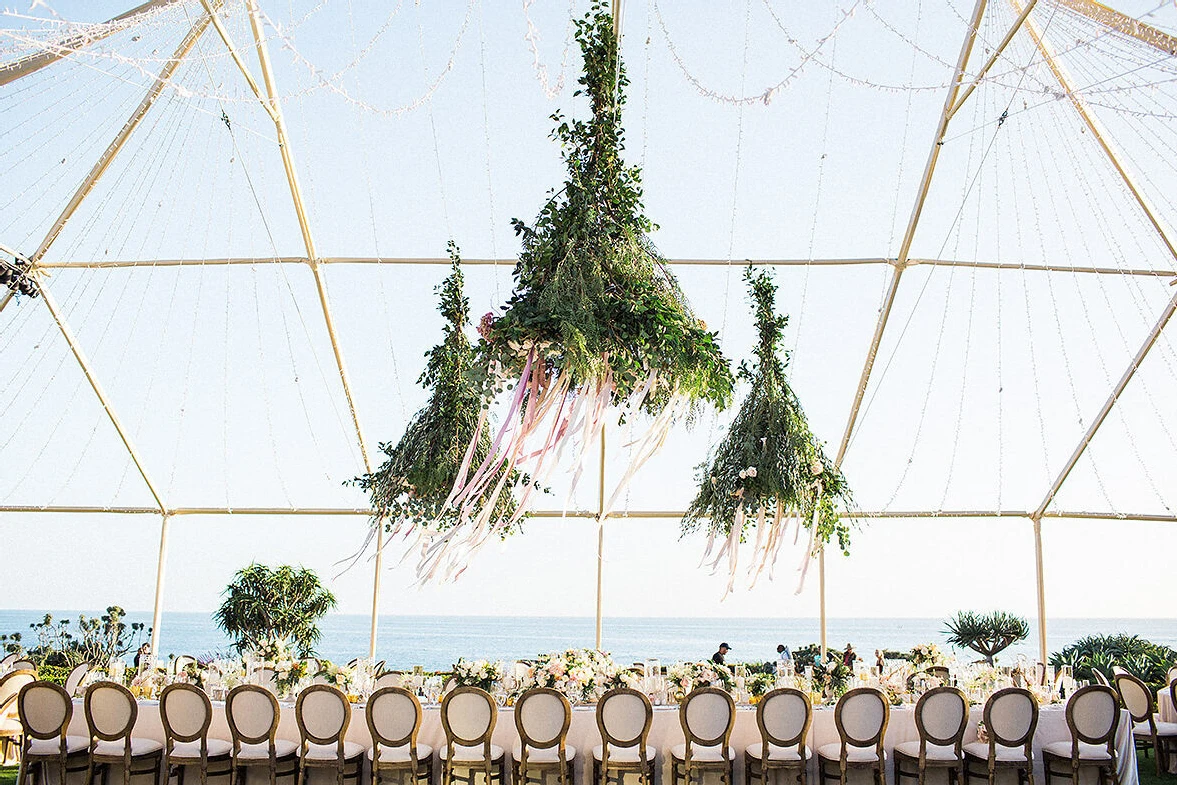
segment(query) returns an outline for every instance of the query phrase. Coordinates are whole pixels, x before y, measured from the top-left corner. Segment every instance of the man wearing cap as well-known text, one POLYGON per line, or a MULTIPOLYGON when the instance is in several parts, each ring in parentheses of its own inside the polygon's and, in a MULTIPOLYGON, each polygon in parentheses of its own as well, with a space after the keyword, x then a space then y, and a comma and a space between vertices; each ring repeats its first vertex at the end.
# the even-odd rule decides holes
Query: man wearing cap
POLYGON ((727 643, 723 642, 719 646, 718 650, 712 655, 711 660, 714 663, 723 665, 725 656, 731 649, 727 643))

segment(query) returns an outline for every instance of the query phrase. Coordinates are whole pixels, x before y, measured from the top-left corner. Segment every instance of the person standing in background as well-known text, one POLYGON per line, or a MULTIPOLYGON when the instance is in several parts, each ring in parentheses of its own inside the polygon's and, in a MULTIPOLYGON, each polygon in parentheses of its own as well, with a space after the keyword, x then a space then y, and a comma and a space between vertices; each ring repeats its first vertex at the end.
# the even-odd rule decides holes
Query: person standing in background
POLYGON ((711 656, 711 661, 716 664, 722 665, 725 664, 724 659, 726 654, 731 650, 729 646, 726 642, 722 642, 719 646, 718 650, 711 656))
POLYGON ((876 658, 876 668, 879 675, 882 676, 885 668, 885 657, 882 650, 876 650, 875 654, 876 658))
POLYGON ((853 669, 857 656, 851 644, 848 643, 843 654, 843 664, 848 668, 853 669))
POLYGON ((792 659, 790 650, 785 644, 779 644, 776 649, 778 656, 778 663, 786 666, 791 663, 792 659))

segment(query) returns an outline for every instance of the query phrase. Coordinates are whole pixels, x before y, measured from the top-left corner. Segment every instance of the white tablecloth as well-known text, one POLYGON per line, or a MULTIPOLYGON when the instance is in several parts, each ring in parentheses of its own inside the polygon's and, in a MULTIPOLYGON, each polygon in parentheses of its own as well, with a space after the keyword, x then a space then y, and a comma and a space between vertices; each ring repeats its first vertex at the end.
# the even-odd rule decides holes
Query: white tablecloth
MULTIPOLYGON (((1157 694, 1158 712, 1159 718, 1164 722, 1177 722, 1177 710, 1174 706, 1169 689, 1167 687, 1159 690, 1157 694)), ((1169 773, 1173 774, 1177 774, 1177 756, 1171 756, 1169 769, 1169 773)))
MULTIPOLYGON (((677 707, 656 707, 649 741, 657 750, 663 785, 670 785, 669 748, 684 741, 677 707)), ((577 749, 577 774, 579 782, 585 783, 584 762, 592 747, 600 743, 593 706, 575 707, 567 741, 577 749)), ((1037 782, 1044 782, 1040 751, 1043 744, 1070 739, 1063 707, 1059 705, 1042 708, 1034 744, 1037 782)), ((754 708, 738 709, 732 740, 737 754, 735 785, 743 785, 743 751, 747 746, 760 743, 754 708)), ((892 781, 890 752, 896 743, 918 739, 912 707, 892 708, 884 745, 888 753, 887 778, 892 781)), ((1120 785, 1138 785, 1137 760, 1130 730, 1130 720, 1126 711, 1122 715, 1117 743, 1119 762, 1120 785)), ((838 740, 833 709, 823 707, 815 711, 809 741, 810 749, 838 740)), ((134 734, 163 741, 163 731, 156 701, 142 701, 134 734)), ((419 741, 437 749, 445 743, 437 706, 426 706, 419 741)), ((500 709, 493 740, 509 754, 517 740, 512 708, 500 709)), ((362 705, 356 705, 346 738, 367 746, 371 744, 362 705)), ((298 741, 299 737, 292 704, 283 704, 278 737, 298 741)), ((223 703, 214 702, 214 715, 209 736, 230 739, 223 703)), ((77 700, 69 733, 83 736, 87 733, 81 703, 77 700)), ((966 743, 976 739, 976 725, 982 716, 981 706, 974 706, 965 735, 966 743)), ((811 765, 811 783, 816 781, 816 763, 811 765)), ((324 774, 333 782, 333 775, 324 774)))

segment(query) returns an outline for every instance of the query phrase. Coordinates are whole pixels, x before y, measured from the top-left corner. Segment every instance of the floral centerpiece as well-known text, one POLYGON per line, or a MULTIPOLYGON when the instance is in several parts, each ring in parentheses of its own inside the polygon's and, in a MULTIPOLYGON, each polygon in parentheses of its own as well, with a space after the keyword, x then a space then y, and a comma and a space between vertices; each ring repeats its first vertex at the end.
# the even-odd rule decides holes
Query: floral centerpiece
POLYGON ((306 662, 296 656, 293 646, 285 638, 277 637, 266 638, 258 647, 250 651, 251 658, 261 663, 262 667, 272 670, 274 674, 275 689, 278 695, 289 695, 308 674, 306 662))
POLYGON ((737 574, 739 549, 751 530, 755 530, 755 544, 748 572, 753 584, 766 566, 771 567, 787 540, 798 541, 803 530, 809 530, 800 568, 799 593, 812 558, 834 537, 843 553, 849 550, 850 528, 837 509, 851 500, 847 482, 811 431, 800 402, 786 379, 787 353, 782 347, 782 334, 788 318, 775 312, 776 285, 768 271, 754 272, 750 265, 745 273, 759 337, 754 362, 741 364, 738 376, 751 386, 725 437, 698 471, 699 490, 682 521, 683 534, 705 528, 709 539, 704 557, 715 570, 725 564, 729 575, 727 591, 731 591, 737 574))
MULTIPOLYGON (((387 458, 376 471, 357 478, 352 482, 369 493, 374 511, 373 527, 384 525, 388 533, 408 535, 415 532, 423 545, 420 572, 424 574, 433 542, 443 545, 461 518, 460 510, 447 502, 455 483, 464 480, 472 462, 482 463, 491 452, 490 435, 482 428, 484 413, 481 392, 466 379, 474 367, 475 352, 464 330, 469 324, 469 300, 464 294, 464 281, 456 246, 451 242, 448 249, 452 260, 451 273, 437 289, 440 312, 445 319, 442 342, 427 352, 427 364, 417 383, 433 390, 427 404, 415 413, 397 444, 381 443, 380 448, 387 458)), ((486 479, 499 491, 485 509, 487 523, 505 536, 519 522, 513 489, 523 478, 507 466, 501 464, 486 473, 486 479)))
POLYGON ((676 663, 667 669, 667 678, 669 687, 676 699, 680 700, 696 688, 713 686, 731 691, 735 683, 733 673, 727 666, 709 661, 676 663))
POLYGON ((153 698, 166 686, 168 681, 166 672, 155 668, 149 668, 137 674, 132 678, 129 689, 136 697, 153 698))
POLYGON ((917 669, 924 669, 947 665, 948 658, 935 643, 922 643, 912 647, 910 662, 917 669))
POLYGON ((619 686, 634 686, 639 680, 636 674, 618 667, 608 654, 594 649, 569 649, 564 651, 541 655, 529 666, 516 685, 516 695, 532 687, 544 687, 556 689, 573 703, 587 703, 596 701, 609 689, 619 686))
POLYGON ((506 676, 506 666, 502 660, 492 661, 483 659, 475 660, 468 660, 461 658, 452 666, 453 682, 456 686, 473 686, 478 687, 488 692, 493 692, 506 676))
POLYGON ((328 660, 320 660, 321 669, 317 675, 321 675, 325 682, 334 686, 346 694, 353 692, 356 682, 357 672, 355 668, 336 664, 328 660))
POLYGON ((605 426, 623 421, 634 429, 628 466, 603 505, 606 515, 622 496, 633 474, 661 447, 671 426, 704 405, 727 406, 734 380, 716 337, 694 313, 665 261, 647 236, 656 227, 643 213, 640 169, 625 164, 621 115, 628 78, 620 57, 612 18, 604 0, 595 0, 589 13, 575 25, 585 67, 577 94, 587 99, 592 114, 583 120, 554 115, 554 133, 568 172, 565 181, 541 209, 535 223, 512 222, 522 244, 512 294, 500 315, 488 314, 481 323, 480 367, 487 404, 497 395, 509 395, 508 410, 484 461, 473 460, 487 423, 480 422, 467 456, 450 499, 467 525, 464 535, 448 539, 449 555, 437 554, 447 573, 462 569, 470 552, 509 528, 534 502, 536 490, 570 451, 573 489, 605 426), (518 511, 505 521, 492 512, 509 485, 498 473, 504 466, 525 473, 532 481, 520 490, 518 511))
POLYGON ((827 657, 825 662, 814 667, 813 676, 813 681, 815 689, 819 690, 825 698, 837 698, 846 692, 850 679, 853 674, 852 670, 833 652, 831 656, 827 657))

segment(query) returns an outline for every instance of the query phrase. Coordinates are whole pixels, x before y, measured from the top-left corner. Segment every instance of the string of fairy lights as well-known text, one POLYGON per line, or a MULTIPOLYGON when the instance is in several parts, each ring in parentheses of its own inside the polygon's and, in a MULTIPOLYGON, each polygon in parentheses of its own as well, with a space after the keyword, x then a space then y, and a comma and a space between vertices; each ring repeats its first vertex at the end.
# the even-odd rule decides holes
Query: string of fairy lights
MULTIPOLYGON (((1110 258, 1114 268, 1140 266, 1125 245, 1096 246, 1086 232, 1060 235, 1061 250, 1044 246, 1051 222, 1091 223, 1107 233, 1131 225, 1139 256, 1164 266, 1152 228, 1129 199, 1109 200, 1107 163, 1077 128, 1067 96, 1030 40, 1021 35, 987 75, 943 142, 964 156, 956 213, 929 243, 953 258, 979 260, 991 245, 997 259, 1110 258), (1051 173, 1010 188, 1010 171, 1039 172, 1042 160, 1058 160, 1073 174, 1075 189, 1051 173), (982 235, 986 222, 1009 227, 1009 234, 982 235)), ((269 217, 287 209, 262 195, 282 190, 276 165, 257 165, 258 153, 278 142, 221 43, 209 34, 188 57, 195 65, 170 81, 138 133, 154 143, 125 151, 108 187, 133 207, 81 212, 53 251, 62 258, 83 257, 97 246, 112 258, 148 258, 159 243, 139 230, 158 224, 200 240, 197 255, 215 253, 214 237, 280 255, 279 228, 269 217), (209 158, 229 156, 233 169, 200 169, 197 190, 242 192, 254 220, 219 225, 214 209, 175 216, 153 194, 186 187, 166 162, 194 150, 209 158), (193 114, 223 123, 220 137, 199 133, 193 114)), ((672 73, 704 101, 731 108, 734 128, 722 331, 726 331, 731 272, 743 223, 741 178, 748 174, 746 119, 804 80, 850 89, 903 94, 903 151, 928 123, 911 111, 920 94, 948 89, 952 80, 922 78, 954 65, 925 39, 924 2, 901 21, 868 1, 843 2, 829 14, 822 34, 800 33, 773 0, 741 3, 730 24, 743 29, 742 47, 732 47, 727 76, 714 74, 684 41, 688 18, 652 0, 646 4, 646 36, 626 39, 632 75, 640 72, 641 160, 651 144, 650 74, 672 73), (838 52, 843 33, 869 25, 900 46, 911 62, 894 84, 858 73, 838 52), (791 62, 777 73, 751 73, 753 13, 792 51, 791 62)), ((75 159, 37 174, 23 194, 0 198, 0 240, 26 252, 44 235, 45 194, 59 194, 101 151, 202 9, 182 1, 147 12, 129 29, 72 23, 48 6, 45 16, 9 12, 0 17, 0 58, 11 60, 59 50, 62 40, 89 35, 96 42, 71 55, 68 79, 51 68, 2 89, 0 113, 12 121, 0 135, 0 177, 22 175, 41 154, 77 136, 75 159), (82 134, 13 108, 34 93, 44 116, 72 105, 96 121, 82 134), (102 90, 113 82, 125 87, 112 101, 102 90)), ((480 131, 492 259, 497 259, 495 166, 484 3, 471 0, 445 19, 444 45, 426 39, 420 10, 391 4, 359 37, 350 2, 346 4, 350 48, 330 67, 313 51, 314 26, 340 3, 321 0, 288 19, 262 3, 261 17, 269 43, 302 77, 278 88, 278 101, 296 105, 329 98, 357 118, 366 153, 374 130, 420 110, 431 141, 443 227, 453 237, 443 139, 450 131, 435 102, 466 66, 464 51, 477 69, 473 130, 480 131), (367 73, 408 24, 416 43, 420 78, 408 99, 374 101, 367 73)), ((258 335, 267 330, 266 300, 280 294, 280 351, 258 339, 250 349, 259 370, 284 361, 296 383, 302 425, 316 454, 332 452, 321 433, 319 400, 332 402, 332 438, 353 433, 335 395, 304 396, 305 379, 330 392, 338 385, 323 354, 315 315, 301 311, 304 289, 277 264, 272 275, 226 266, 220 292, 201 274, 187 291, 178 276, 168 280, 157 313, 144 304, 158 269, 149 265, 142 280, 90 270, 59 274, 48 282, 113 377, 140 366, 130 341, 114 345, 120 332, 143 333, 154 317, 190 336, 179 409, 188 410, 203 304, 218 297, 225 348, 219 359, 222 407, 232 411, 234 308, 246 304, 258 335)), ((1046 422, 1044 351, 1057 352, 1076 425, 1086 428, 1085 380, 1091 373, 1109 390, 1157 307, 1156 281, 1134 275, 1031 274, 1022 268, 1019 286, 997 273, 995 288, 995 508, 1004 509, 1012 424, 1001 391, 1010 378, 1010 325, 1025 313, 1026 353, 1043 467, 1058 461, 1046 422), (1086 369, 1067 339, 1078 328, 1094 346, 1109 340, 1092 310, 1064 324, 1067 301, 1076 296, 1099 301, 1118 346, 1086 369), (1044 291, 1054 323, 1047 331, 1031 315, 1030 290, 1044 291)), ((1133 134, 1134 145, 1120 152, 1146 191, 1159 198, 1177 171, 1177 146, 1168 123, 1177 119, 1177 60, 1049 0, 1034 13, 1079 81, 1075 95, 1133 134)), ((964 471, 975 355, 990 353, 975 313, 986 272, 928 271, 891 329, 863 404, 862 424, 876 421, 902 347, 934 292, 940 329, 927 359, 925 388, 912 398, 910 434, 880 510, 887 511, 906 499, 944 381, 947 352, 958 350, 964 366, 947 427, 950 437, 939 509, 947 508, 964 471), (958 345, 950 348, 953 297, 967 302, 958 345)), ((548 102, 567 94, 573 46, 569 21, 585 4, 570 0, 558 26, 545 27, 538 0, 522 0, 515 12, 533 83, 548 102)), ((42 336, 24 347, 23 374, 0 387, 0 404, 39 397, 68 366, 68 356, 32 350, 51 337, 55 326, 17 307, 0 315, 0 339, 6 347, 27 328, 42 336)), ((297 493, 283 473, 282 423, 274 420, 278 389, 259 373, 264 429, 280 497, 293 507, 297 493)), ((165 379, 162 358, 168 331, 160 330, 128 417, 139 436, 165 379)), ((38 276, 27 256, 0 253, 0 291, 22 300, 38 294, 38 276)), ((816 205, 808 234, 808 254, 816 255, 833 102, 817 114, 822 154, 814 167, 816 205)), ((1161 440, 1177 455, 1177 441, 1153 379, 1143 375, 1133 382, 1161 440)), ((105 432, 95 423, 49 492, 50 499, 64 494, 105 432)), ((1165 482, 1131 438, 1127 450, 1158 505, 1170 511, 1165 482)), ((396 376, 395 404, 407 415, 383 277, 378 275, 385 344, 396 376)), ((1007 9, 986 14, 977 45, 993 47, 1015 18, 1007 9)), ((1123 512, 1109 475, 1094 458, 1085 463, 1108 511, 1123 512)), ((799 270, 800 311, 793 323, 793 350, 801 351, 812 268, 799 270)), ((226 3, 223 16, 240 43, 251 40, 241 4, 226 3)), ((1167 338, 1157 343, 1154 364, 1177 379, 1177 350, 1167 338)), ((376 189, 364 165, 368 223, 380 256, 376 189)), ((37 418, 33 407, 15 406, 5 448, 37 418)), ((136 477, 130 460, 122 464, 111 495, 118 498, 136 477)), ((68 421, 65 412, 44 422, 46 445, 60 436, 68 421)), ((892 250, 906 203, 896 190, 890 221, 892 250)), ((327 203, 311 169, 302 178, 312 203, 327 203)), ((178 488, 179 438, 162 487, 178 488)), ((224 416, 220 437, 225 465, 231 463, 230 417, 224 416)), ((34 455, 12 487, 27 481, 44 455, 34 455)), ((896 158, 898 182, 911 171, 905 154, 896 158)), ((500 274, 494 269, 492 302, 501 302, 500 274)), ((68 402, 89 394, 77 379, 68 402)), ((871 437, 861 424, 850 445, 871 437)), ((1125 411, 1115 411, 1120 427, 1130 428, 1125 411)), ((182 435, 191 425, 184 415, 175 424, 182 435)), ((233 507, 226 476, 222 503, 233 507)))

